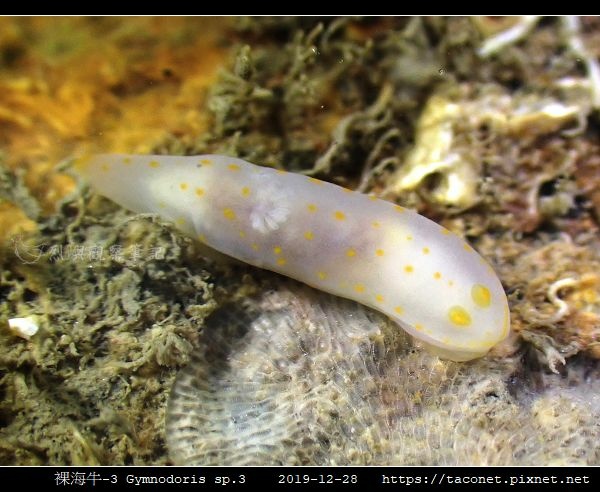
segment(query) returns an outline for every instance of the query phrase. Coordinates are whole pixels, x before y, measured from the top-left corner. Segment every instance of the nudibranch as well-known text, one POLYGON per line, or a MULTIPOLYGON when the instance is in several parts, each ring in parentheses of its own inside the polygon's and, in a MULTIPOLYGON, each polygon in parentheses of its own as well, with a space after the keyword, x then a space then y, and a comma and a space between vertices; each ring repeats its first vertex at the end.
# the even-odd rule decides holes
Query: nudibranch
POLYGON ((77 167, 98 193, 135 212, 156 214, 175 223, 178 228, 213 249, 247 263, 291 277, 322 291, 354 300, 384 313, 440 357, 463 361, 483 356, 509 333, 509 310, 505 292, 493 269, 463 239, 432 221, 406 208, 326 182, 302 175, 255 165, 240 159, 218 155, 176 156, 105 154, 80 161, 77 167))

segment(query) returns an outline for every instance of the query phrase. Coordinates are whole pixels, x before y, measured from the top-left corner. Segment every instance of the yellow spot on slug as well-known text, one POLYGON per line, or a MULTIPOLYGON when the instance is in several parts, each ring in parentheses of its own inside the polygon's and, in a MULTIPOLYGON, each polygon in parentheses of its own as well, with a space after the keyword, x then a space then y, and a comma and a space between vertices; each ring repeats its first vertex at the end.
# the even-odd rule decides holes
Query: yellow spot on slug
POLYGON ((236 164, 230 164, 226 167, 231 171, 238 171, 240 170, 240 166, 236 164))
POLYGON ((180 189, 183 191, 187 190, 188 186, 188 184, 186 183, 180 183, 180 189))
POLYGON ((198 238, 201 242, 206 243, 206 238, 204 234, 200 234, 199 236, 198 234, 198 238))
POLYGON ((422 250, 423 254, 427 254, 426 255, 430 253, 430 249, 426 247, 425 246, 422 250))
POLYGON ((414 271, 414 267, 411 265, 407 265, 404 267, 404 271, 407 273, 412 273, 414 271))
POLYGON ((375 252, 377 256, 384 256, 385 253, 383 249, 377 249, 375 252))
POLYGON ((123 158, 123 163, 126 164, 130 164, 132 163, 132 159, 130 157, 127 157, 123 158))
POLYGON ((415 330, 418 331, 423 331, 424 327, 422 324, 417 323, 417 324, 414 325, 415 330))
POLYGON ((181 217, 180 217, 176 219, 175 223, 180 226, 185 224, 185 219, 181 217))
POLYGON ((353 191, 347 188, 342 188, 342 191, 345 193, 352 193, 353 191))
POLYGON ((224 217, 228 220, 235 220, 236 216, 235 212, 230 208, 225 208, 223 211, 223 213, 224 217))
POLYGON ((414 238, 410 235, 407 235, 406 238, 409 242, 410 241, 414 238))
POLYGON ((380 222, 376 221, 375 221, 371 223, 374 228, 379 228, 381 226, 380 222))
POLYGON ((108 172, 110 168, 109 168, 108 164, 102 164, 101 166, 101 170, 104 172, 108 172))
POLYGON ((313 213, 317 211, 317 207, 316 205, 311 203, 307 205, 307 208, 309 212, 313 213))
POLYGON ((287 262, 287 260, 283 258, 278 258, 277 260, 277 264, 280 266, 282 266, 286 264, 287 262))
POLYGON ((469 252, 473 252, 472 248, 466 243, 463 244, 463 249, 469 252))
POLYGON ((346 254, 348 257, 354 257, 356 255, 356 251, 352 248, 348 248, 350 249, 347 249, 346 254))
POLYGON ((462 327, 471 325, 471 317, 467 311, 467 310, 460 306, 454 306, 449 309, 448 314, 449 319, 454 325, 462 327))
POLYGON ((326 273, 322 271, 319 271, 318 270, 317 275, 319 278, 319 279, 323 280, 327 278, 327 274, 326 273))
POLYGON ((384 301, 384 296, 380 294, 378 294, 375 296, 375 300, 380 303, 383 303, 384 301))
POLYGON ((204 195, 205 194, 205 190, 202 188, 199 187, 195 188, 195 194, 200 197, 204 195))
POLYGON ((212 163, 213 162, 209 159, 201 159, 200 162, 200 164, 207 166, 211 165, 212 163))
POLYGON ((160 201, 158 204, 159 208, 166 208, 166 203, 164 201, 160 201))
POLYGON ((274 254, 277 255, 281 254, 282 250, 282 248, 278 246, 275 246, 273 249, 274 254))
POLYGON ((239 231, 239 234, 240 238, 244 238, 246 237, 246 233, 243 231, 239 231))
POLYGON ((304 234, 305 239, 309 240, 313 240, 314 238, 314 234, 310 231, 306 231, 304 234))
POLYGON ((335 219, 341 221, 345 220, 346 217, 344 213, 340 211, 335 211, 334 216, 335 219))
POLYGON ((259 248, 258 244, 254 243, 253 244, 252 242, 251 247, 254 251, 258 251, 259 249, 259 248))
POLYGON ((434 278, 437 280, 441 279, 442 276, 440 272, 435 272, 434 274, 434 278))
POLYGON ((281 175, 286 174, 287 174, 287 171, 282 169, 276 169, 276 173, 281 175))
POLYGON ((400 306, 395 306, 394 308, 394 312, 399 315, 402 315, 404 311, 402 307, 400 306))
POLYGON ((250 194, 250 188, 248 187, 243 187, 241 191, 241 192, 244 197, 248 197, 250 194))
POLYGON ((353 288, 358 293, 362 293, 365 291, 365 287, 364 285, 359 283, 360 284, 355 284, 353 288))
POLYGON ((471 290, 471 296, 476 305, 480 307, 485 308, 489 307, 491 303, 491 293, 489 289, 483 285, 479 284, 474 284, 471 290))
POLYGON ((401 206, 397 205, 396 206, 395 204, 394 209, 396 212, 400 212, 400 213, 405 211, 405 208, 401 206))
POLYGON ((153 160, 149 162, 149 166, 152 168, 158 168, 160 165, 158 161, 154 160, 153 160))
POLYGON ((443 235, 447 235, 451 234, 451 231, 445 228, 442 228, 441 231, 443 235))
POLYGON ((374 201, 378 200, 378 198, 376 196, 370 195, 368 196, 369 200, 374 201))
POLYGON ((314 184, 319 185, 323 185, 324 183, 324 182, 315 178, 311 177, 309 177, 309 181, 313 183, 314 184))

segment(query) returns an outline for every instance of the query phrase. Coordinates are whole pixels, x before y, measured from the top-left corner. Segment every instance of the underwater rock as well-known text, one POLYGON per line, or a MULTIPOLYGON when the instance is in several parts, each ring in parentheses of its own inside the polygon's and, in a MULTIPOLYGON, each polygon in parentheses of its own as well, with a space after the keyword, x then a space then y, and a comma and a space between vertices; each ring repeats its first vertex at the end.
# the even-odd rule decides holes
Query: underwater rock
POLYGON ((166 417, 166 438, 171 460, 178 465, 465 465, 598 464, 600 456, 599 429, 600 405, 586 401, 588 380, 581 378, 557 399, 547 387, 556 387, 556 381, 545 378, 549 384, 530 384, 534 377, 521 360, 494 360, 490 357, 467 363, 445 362, 421 349, 389 319, 356 303, 324 294, 292 282, 273 281, 275 289, 245 300, 243 304, 225 305, 209 318, 201 338, 201 345, 186 368, 179 373, 172 391, 166 417))

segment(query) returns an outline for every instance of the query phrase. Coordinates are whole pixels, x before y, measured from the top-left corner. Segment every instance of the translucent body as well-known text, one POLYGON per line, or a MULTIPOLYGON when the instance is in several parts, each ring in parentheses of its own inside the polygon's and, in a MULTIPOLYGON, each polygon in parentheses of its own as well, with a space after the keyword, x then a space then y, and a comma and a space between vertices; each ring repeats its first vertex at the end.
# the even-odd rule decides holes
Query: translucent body
POLYGON ((216 155, 183 157, 167 156, 99 155, 78 166, 98 192, 133 211, 159 214, 215 250, 256 266, 286 275, 321 290, 362 303, 384 313, 438 354, 454 360, 467 360, 482 356, 494 345, 506 337, 509 331, 509 314, 506 296, 499 280, 489 265, 462 239, 428 219, 400 206, 309 177, 257 166, 239 159, 216 155))

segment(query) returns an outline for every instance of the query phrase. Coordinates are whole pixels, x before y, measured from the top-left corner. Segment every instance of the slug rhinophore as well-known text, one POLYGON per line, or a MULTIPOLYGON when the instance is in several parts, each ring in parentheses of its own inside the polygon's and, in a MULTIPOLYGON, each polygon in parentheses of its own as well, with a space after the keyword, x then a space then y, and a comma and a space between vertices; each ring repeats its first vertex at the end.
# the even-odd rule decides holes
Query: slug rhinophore
POLYGON ((286 275, 321 290, 362 303, 384 313, 441 357, 462 361, 482 356, 493 346, 507 336, 509 331, 509 312, 507 299, 501 284, 493 270, 464 240, 428 219, 403 207, 306 176, 254 165, 243 160, 219 155, 172 156, 97 155, 79 163, 78 168, 98 192, 132 211, 157 214, 175 223, 178 228, 212 248, 247 263, 286 275))

